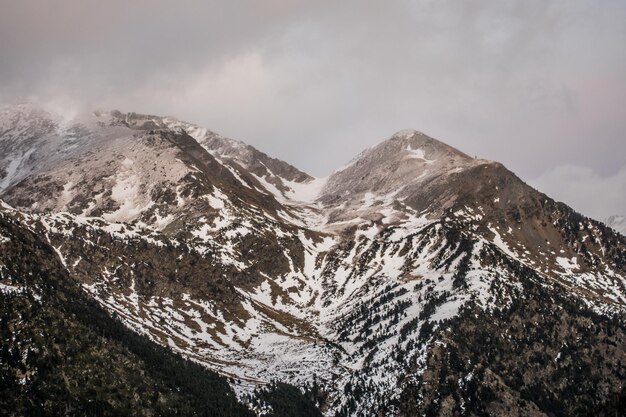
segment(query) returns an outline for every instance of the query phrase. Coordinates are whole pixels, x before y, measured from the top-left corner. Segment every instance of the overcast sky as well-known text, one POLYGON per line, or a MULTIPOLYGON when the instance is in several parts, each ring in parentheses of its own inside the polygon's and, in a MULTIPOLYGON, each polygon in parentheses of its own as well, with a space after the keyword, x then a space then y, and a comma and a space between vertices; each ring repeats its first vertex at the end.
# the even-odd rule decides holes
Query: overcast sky
POLYGON ((115 0, 0 0, 0 102, 9 103, 23 98, 38 99, 69 113, 78 109, 115 109, 173 116, 205 126, 221 134, 247 142, 314 175, 325 176, 365 148, 404 128, 418 129, 472 155, 501 161, 526 181, 588 215, 599 218, 626 212, 626 0, 501 0, 331 1, 249 0, 199 1, 115 0))

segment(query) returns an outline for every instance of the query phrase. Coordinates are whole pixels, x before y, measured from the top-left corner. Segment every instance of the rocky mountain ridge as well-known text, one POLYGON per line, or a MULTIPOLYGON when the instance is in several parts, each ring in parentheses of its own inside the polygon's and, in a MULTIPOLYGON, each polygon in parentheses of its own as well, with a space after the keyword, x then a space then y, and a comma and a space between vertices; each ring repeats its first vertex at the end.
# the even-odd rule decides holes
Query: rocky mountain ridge
POLYGON ((2 199, 29 224, 37 224, 70 275, 88 295, 132 329, 232 379, 240 397, 275 379, 306 387, 321 386, 320 406, 326 415, 497 415, 507 410, 513 415, 569 415, 573 412, 609 409, 619 403, 625 371, 623 314, 626 310, 626 244, 625 237, 532 189, 499 163, 475 159, 417 131, 402 131, 359 155, 352 163, 325 179, 316 179, 249 146, 175 119, 115 112, 82 115, 70 122, 32 108, 4 108, 0 114, 0 168, 4 169, 2 199), (541 363, 554 354, 567 360, 566 366, 529 368, 528 374, 509 379, 514 366, 541 363), (605 390, 594 395, 591 385, 574 386, 571 379, 576 371, 605 390), (539 332, 529 340, 522 329, 537 328, 541 322, 554 333, 539 332), (481 337, 487 337, 493 352, 483 357, 481 337), (503 353, 517 348, 522 363, 503 353), (476 341, 462 349, 462 333, 476 341), (577 388, 576 398, 565 398, 577 388))

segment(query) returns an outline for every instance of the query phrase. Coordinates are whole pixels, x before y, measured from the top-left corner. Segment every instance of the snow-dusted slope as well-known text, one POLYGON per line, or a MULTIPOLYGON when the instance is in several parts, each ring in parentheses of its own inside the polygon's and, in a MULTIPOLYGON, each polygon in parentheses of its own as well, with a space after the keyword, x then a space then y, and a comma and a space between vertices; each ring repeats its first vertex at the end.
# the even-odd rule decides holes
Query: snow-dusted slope
POLYGON ((277 198, 298 202, 311 202, 317 197, 324 182, 309 175, 299 170, 286 162, 273 158, 249 145, 237 140, 226 138, 214 132, 190 123, 184 122, 172 117, 158 118, 151 116, 154 120, 158 120, 159 125, 169 128, 178 128, 183 129, 208 151, 220 158, 233 161, 240 165, 261 182, 266 189, 274 194, 277 198))
POLYGON ((445 210, 454 206, 463 196, 466 190, 462 184, 452 187, 457 179, 466 177, 472 169, 494 165, 490 161, 476 160, 449 146, 414 130, 405 130, 397 133, 390 138, 364 151, 346 166, 330 175, 318 198, 319 202, 330 209, 330 220, 334 222, 346 221, 350 222, 359 217, 371 220, 387 219, 387 222, 404 219, 409 212, 428 213, 430 217, 439 217, 445 210), (399 219, 389 217, 393 213, 397 214, 403 212, 399 219))
POLYGON ((62 117, 55 115, 26 103, 17 106, 0 106, 0 190, 5 190, 31 174, 47 167, 54 166, 57 161, 67 157, 88 140, 84 141, 76 139, 80 137, 84 139, 85 133, 66 124, 62 117))
POLYGON ((400 199, 405 198, 417 189, 439 177, 452 175, 470 167, 486 163, 482 160, 478 161, 445 144, 414 130, 404 130, 395 134, 390 138, 364 151, 346 166, 330 176, 320 199, 326 203, 340 204, 346 202, 351 203, 357 201, 367 194, 386 195, 391 194, 400 199))
MULTIPOLYGON (((624 237, 533 190, 498 163, 476 159, 415 131, 402 131, 358 156, 350 165, 322 180, 313 178, 242 143, 175 119, 115 112, 85 115, 74 121, 61 123, 51 115, 10 116, 6 109, 2 126, 20 125, 0 137, 1 160, 11 174, 1 198, 28 215, 3 207, 41 230, 75 279, 99 302, 133 328, 237 380, 240 393, 275 378, 301 385, 321 383, 328 393, 325 409, 328 415, 399 415, 417 386, 425 399, 430 395, 421 384, 429 375, 433 353, 448 343, 440 336, 470 315, 490 324, 513 312, 532 290, 534 299, 564 297, 607 319, 626 310, 626 244, 624 237)), ((470 407, 475 398, 463 390, 455 403, 470 407)), ((531 326, 538 318, 514 316, 531 326)))

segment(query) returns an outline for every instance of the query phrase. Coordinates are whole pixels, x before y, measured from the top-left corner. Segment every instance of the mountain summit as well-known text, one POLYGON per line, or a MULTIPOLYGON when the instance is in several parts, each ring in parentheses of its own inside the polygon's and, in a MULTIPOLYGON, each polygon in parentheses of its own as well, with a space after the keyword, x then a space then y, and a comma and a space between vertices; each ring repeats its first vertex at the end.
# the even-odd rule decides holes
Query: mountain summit
POLYGON ((395 134, 389 139, 364 151, 347 166, 331 175, 323 191, 321 201, 332 202, 344 201, 369 193, 374 193, 382 195, 394 193, 401 196, 407 196, 422 184, 426 184, 443 175, 449 175, 479 164, 471 158, 457 150, 445 144, 416 131, 410 130, 405 130, 395 134))
MULTIPOLYGON (((74 351, 100 373, 97 356, 116 348, 116 371, 125 384, 103 380, 99 406, 117 411, 134 402, 118 395, 120 385, 137 383, 128 369, 141 369, 149 378, 151 396, 162 392, 165 398, 140 403, 143 409, 159 415, 158 403, 193 414, 189 408, 211 400, 193 390, 180 394, 185 376, 164 374, 152 365, 155 359, 181 365, 175 354, 192 360, 217 374, 185 368, 210 386, 234 412, 262 415, 392 416, 497 415, 529 416, 614 415, 624 404, 626 372, 626 237, 533 189, 499 163, 474 158, 417 131, 405 130, 359 154, 349 165, 319 180, 246 144, 174 118, 113 111, 81 114, 70 120, 26 105, 0 109, 0 286, 3 327, 11 336, 3 339, 3 375, 13 375, 1 397, 28 407, 28 395, 70 369, 74 351), (63 328, 89 328, 83 343, 58 342, 54 362, 42 356, 46 348, 31 349, 19 334, 52 334, 43 321, 14 319, 16 305, 30 312, 43 311, 63 328), (132 331, 146 336, 133 351, 132 331), (89 306, 75 311, 68 298, 89 306), (89 350, 95 340, 107 349, 89 350), (49 299, 56 304, 41 311, 49 299)), ((61 408, 62 395, 48 401, 61 408)))

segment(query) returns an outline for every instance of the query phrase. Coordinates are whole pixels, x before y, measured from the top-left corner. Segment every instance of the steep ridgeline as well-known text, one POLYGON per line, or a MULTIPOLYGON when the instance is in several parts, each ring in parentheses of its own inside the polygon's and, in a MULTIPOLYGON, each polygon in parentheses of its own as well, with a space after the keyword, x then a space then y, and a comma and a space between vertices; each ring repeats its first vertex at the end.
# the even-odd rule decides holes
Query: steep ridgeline
MULTIPOLYGON (((307 388, 327 416, 414 415, 610 415, 624 405, 626 370, 626 237, 529 187, 499 163, 476 159, 416 131, 403 131, 365 151, 344 168, 323 179, 314 178, 247 145, 177 119, 116 112, 88 114, 67 121, 24 104, 0 110, 0 197, 20 214, 25 227, 35 228, 54 251, 63 268, 88 296, 135 331, 231 379, 232 388, 260 415, 290 408, 279 401, 265 401, 253 391, 275 380, 307 388)), ((286 385, 272 384, 271 389, 286 398, 293 394, 286 385)))

